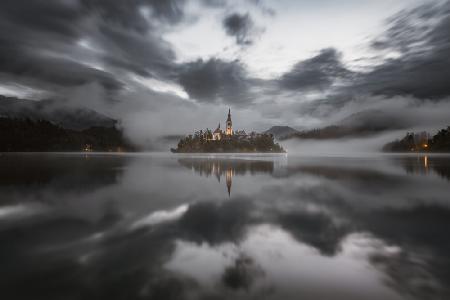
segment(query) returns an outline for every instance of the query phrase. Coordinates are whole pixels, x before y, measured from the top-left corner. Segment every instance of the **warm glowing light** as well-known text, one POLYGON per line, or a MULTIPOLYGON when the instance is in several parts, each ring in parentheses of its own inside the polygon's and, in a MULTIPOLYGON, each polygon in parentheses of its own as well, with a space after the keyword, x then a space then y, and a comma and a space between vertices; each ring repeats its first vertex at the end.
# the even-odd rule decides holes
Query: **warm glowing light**
POLYGON ((428 144, 424 144, 423 146, 424 148, 428 148, 428 144))
POLYGON ((424 156, 424 167, 427 168, 428 168, 428 157, 426 156, 424 156))

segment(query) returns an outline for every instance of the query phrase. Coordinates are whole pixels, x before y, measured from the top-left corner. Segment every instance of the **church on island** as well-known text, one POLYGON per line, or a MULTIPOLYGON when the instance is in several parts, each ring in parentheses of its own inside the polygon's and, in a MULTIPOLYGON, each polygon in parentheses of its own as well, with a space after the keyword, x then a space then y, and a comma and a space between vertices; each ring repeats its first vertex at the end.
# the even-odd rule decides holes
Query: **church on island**
POLYGON ((220 123, 219 123, 217 128, 216 129, 212 134, 213 135, 206 138, 209 140, 220 141, 220 140, 233 137, 243 138, 248 136, 244 130, 233 131, 232 125, 231 114, 231 109, 229 109, 228 116, 226 122, 226 127, 225 131, 222 131, 220 127, 220 123))
POLYGON ((269 152, 274 153, 285 153, 284 149, 277 143, 275 143, 273 135, 264 133, 257 133, 253 131, 248 135, 244 130, 233 130, 233 125, 231 117, 231 110, 229 109, 226 121, 226 126, 225 130, 221 130, 220 123, 214 131, 208 129, 195 131, 195 134, 190 134, 179 140, 176 148, 171 148, 171 152, 176 153, 243 153, 256 152, 265 153, 269 152))

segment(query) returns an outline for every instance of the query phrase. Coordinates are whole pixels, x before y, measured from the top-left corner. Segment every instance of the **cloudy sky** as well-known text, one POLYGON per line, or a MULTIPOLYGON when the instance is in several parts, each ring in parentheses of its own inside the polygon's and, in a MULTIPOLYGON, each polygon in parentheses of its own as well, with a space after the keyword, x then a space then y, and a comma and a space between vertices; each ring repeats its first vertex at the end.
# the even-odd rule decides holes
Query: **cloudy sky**
POLYGON ((228 106, 233 110, 234 126, 248 130, 264 130, 273 125, 288 125, 298 128, 309 128, 335 124, 359 113, 372 122, 391 122, 401 129, 435 129, 447 125, 450 115, 450 2, 439 0, 339 0, 308 1, 304 0, 48 0, 1 0, 0 5, 0 94, 35 100, 55 98, 62 105, 85 106, 121 120, 128 135, 137 141, 144 141, 160 135, 189 133, 195 129, 215 127, 219 121, 224 122, 228 106))

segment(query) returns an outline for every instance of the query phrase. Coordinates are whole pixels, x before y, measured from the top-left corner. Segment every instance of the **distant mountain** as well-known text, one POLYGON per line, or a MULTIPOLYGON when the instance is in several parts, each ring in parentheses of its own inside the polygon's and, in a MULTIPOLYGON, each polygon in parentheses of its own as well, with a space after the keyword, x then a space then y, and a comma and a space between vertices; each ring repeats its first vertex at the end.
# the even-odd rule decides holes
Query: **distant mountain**
POLYGON ((335 125, 342 127, 355 129, 355 131, 366 132, 379 132, 383 131, 392 130, 404 129, 409 127, 413 125, 411 121, 395 112, 386 111, 371 109, 355 113, 343 119, 335 125))
POLYGON ((343 126, 329 126, 321 128, 315 129, 300 132, 300 133, 292 135, 288 138, 312 139, 334 139, 352 137, 362 137, 371 135, 381 132, 379 131, 375 131, 370 129, 360 128, 347 127, 343 126))
POLYGON ((400 116, 377 110, 367 110, 353 114, 343 119, 335 125, 326 126, 324 127, 301 131, 280 137, 283 140, 292 138, 307 139, 334 139, 352 137, 363 137, 381 133, 390 130, 406 129, 410 124, 408 120, 399 118, 400 116))
POLYGON ((271 134, 277 139, 282 139, 293 135, 300 132, 291 127, 287 126, 273 126, 268 130, 263 133, 267 134, 271 134))
POLYGON ((34 121, 43 120, 49 121, 53 124, 67 129, 82 130, 92 127, 104 127, 109 128, 114 127, 117 121, 90 109, 85 108, 60 105, 51 100, 36 101, 30 100, 24 100, 10 97, 0 96, 0 117, 14 119, 29 119, 34 121))

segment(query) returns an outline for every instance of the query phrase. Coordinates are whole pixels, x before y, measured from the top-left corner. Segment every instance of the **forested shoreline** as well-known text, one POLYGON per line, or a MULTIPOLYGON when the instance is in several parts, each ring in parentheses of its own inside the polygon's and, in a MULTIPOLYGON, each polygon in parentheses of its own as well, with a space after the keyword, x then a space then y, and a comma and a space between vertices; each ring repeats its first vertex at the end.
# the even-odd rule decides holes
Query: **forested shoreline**
POLYGON ((136 149, 130 142, 126 140, 121 130, 115 127, 92 127, 82 130, 67 129, 54 124, 45 120, 15 119, 6 118, 0 118, 0 135, 1 139, 0 148, 0 152, 49 152, 66 151, 71 152, 88 151, 111 152, 136 151, 136 149))

